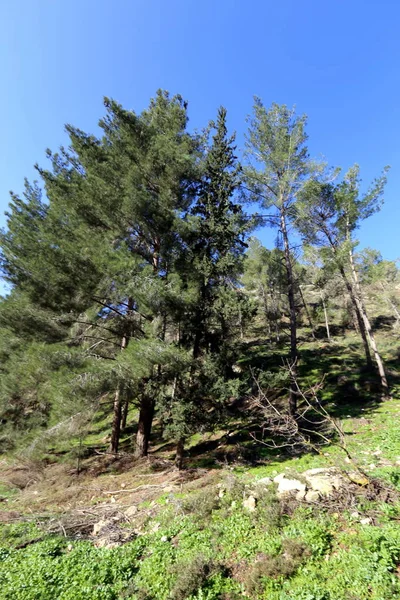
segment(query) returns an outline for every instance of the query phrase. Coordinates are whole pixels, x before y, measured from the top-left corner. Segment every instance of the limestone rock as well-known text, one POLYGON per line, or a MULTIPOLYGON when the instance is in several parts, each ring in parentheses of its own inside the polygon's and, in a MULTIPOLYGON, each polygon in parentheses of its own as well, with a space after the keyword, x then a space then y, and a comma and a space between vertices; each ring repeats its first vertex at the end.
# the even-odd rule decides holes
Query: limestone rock
POLYGON ((279 480, 278 485, 278 495, 280 496, 284 495, 289 494, 296 491, 306 491, 306 485, 300 481, 296 479, 288 479, 284 477, 279 480))
POLYGON ((303 475, 306 479, 309 487, 313 490, 318 492, 323 495, 328 496, 332 494, 334 490, 339 490, 343 485, 343 479, 339 472, 334 468, 326 469, 321 468, 317 469, 311 469, 303 473, 303 475))
POLYGON ((251 512, 254 512, 256 509, 256 499, 254 496, 250 496, 244 500, 243 503, 243 507, 247 510, 251 512))
POLYGON ((301 490, 297 492, 296 496, 296 500, 301 501, 303 501, 305 499, 306 495, 307 494, 305 490, 301 490))
POLYGON ((125 511, 125 515, 129 518, 134 516, 137 514, 138 510, 137 506, 133 505, 131 506, 129 506, 125 511))
POLYGON ((97 536, 100 532, 109 527, 110 527, 111 521, 107 520, 101 520, 94 524, 92 534, 95 536, 97 536))
POLYGON ((310 503, 318 501, 320 497, 320 493, 317 491, 313 490, 309 490, 305 495, 305 501, 310 503))
POLYGON ((358 485, 364 486, 369 484, 369 481, 367 477, 360 473, 355 471, 351 472, 347 474, 350 480, 358 485))

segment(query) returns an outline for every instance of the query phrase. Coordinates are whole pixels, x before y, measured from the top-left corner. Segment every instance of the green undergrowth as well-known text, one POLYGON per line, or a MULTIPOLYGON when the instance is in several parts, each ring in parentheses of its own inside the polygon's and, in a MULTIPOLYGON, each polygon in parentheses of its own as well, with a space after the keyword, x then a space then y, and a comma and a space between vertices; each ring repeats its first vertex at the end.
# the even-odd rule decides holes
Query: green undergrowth
POLYGON ((278 502, 273 488, 260 486, 256 511, 250 512, 243 507, 243 498, 248 492, 245 478, 230 474, 219 484, 186 494, 165 494, 162 499, 163 508, 156 520, 149 521, 145 533, 131 542, 116 548, 96 548, 90 542, 46 536, 39 526, 29 524, 3 525, 0 535, 0 599, 21 600, 233 600, 246 597, 262 600, 389 600, 400 596, 400 581, 397 570, 400 563, 400 540, 399 529, 400 507, 360 502, 357 506, 336 511, 278 502), (374 511, 374 524, 361 524, 360 518, 354 518, 355 507, 361 518, 364 511, 374 511))

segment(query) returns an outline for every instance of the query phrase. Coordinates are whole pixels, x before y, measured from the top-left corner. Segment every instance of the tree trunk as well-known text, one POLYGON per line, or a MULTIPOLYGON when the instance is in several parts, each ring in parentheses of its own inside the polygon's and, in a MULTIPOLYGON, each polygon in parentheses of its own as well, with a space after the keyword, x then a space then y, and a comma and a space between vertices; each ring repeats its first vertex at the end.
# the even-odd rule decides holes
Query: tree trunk
POLYGON ((130 399, 126 398, 123 404, 122 410, 121 427, 121 431, 124 431, 126 428, 128 411, 129 407, 129 400, 130 399))
POLYGON ((325 234, 334 254, 336 263, 352 302, 356 314, 360 332, 363 342, 366 359, 366 365, 369 370, 373 370, 373 365, 370 352, 367 334, 364 322, 356 296, 354 292, 354 288, 348 278, 344 269, 343 265, 337 255, 337 246, 327 230, 325 230, 325 234))
POLYGON ((311 331, 312 336, 314 340, 316 339, 315 337, 314 328, 308 308, 306 304, 304 296, 300 284, 299 286, 299 290, 302 301, 306 314, 309 324, 311 331))
POLYGON ((155 405, 154 400, 150 398, 145 394, 143 394, 141 400, 137 434, 136 439, 135 458, 141 458, 147 456, 148 452, 149 441, 154 413, 155 405))
POLYGON ((324 299, 323 293, 321 291, 321 299, 323 307, 325 322, 326 329, 327 335, 328 340, 330 340, 330 332, 328 319, 326 305, 324 299))
POLYGON ((109 448, 109 452, 116 454, 118 453, 120 436, 121 428, 121 387, 119 384, 115 393, 113 407, 113 419, 112 426, 111 439, 109 448))
POLYGON ((366 359, 366 364, 368 369, 371 370, 373 369, 373 365, 370 351, 369 347, 368 338, 365 325, 357 298, 352 285, 348 278, 342 265, 340 263, 338 267, 353 305, 357 319, 358 325, 364 348, 366 359))
POLYGON ((384 396, 389 396, 389 388, 383 361, 378 349, 363 300, 357 272, 354 262, 352 250, 350 250, 349 254, 351 270, 356 292, 356 298, 363 321, 370 345, 374 354, 374 357, 377 365, 380 378, 382 391, 384 396))
MULTIPOLYGON (((109 450, 110 453, 117 453, 119 448, 120 435, 121 431, 122 399, 122 384, 119 382, 115 393, 113 407, 113 419, 110 445, 109 450)), ((125 350, 129 342, 129 325, 122 337, 121 344, 121 351, 125 350)), ((133 298, 128 298, 128 307, 127 316, 130 315, 133 305, 133 298)))
POLYGON ((295 415, 297 411, 297 389, 296 385, 297 365, 298 354, 297 349, 297 319, 295 302, 294 283, 293 271, 291 261, 289 241, 288 236, 284 211, 281 209, 280 218, 281 229, 284 245, 285 262, 287 278, 289 307, 290 313, 290 350, 291 372, 291 377, 289 399, 289 411, 291 415, 295 415))
POLYGON ((177 443, 176 450, 175 462, 175 466, 180 470, 181 470, 183 466, 184 450, 184 439, 180 438, 177 443))

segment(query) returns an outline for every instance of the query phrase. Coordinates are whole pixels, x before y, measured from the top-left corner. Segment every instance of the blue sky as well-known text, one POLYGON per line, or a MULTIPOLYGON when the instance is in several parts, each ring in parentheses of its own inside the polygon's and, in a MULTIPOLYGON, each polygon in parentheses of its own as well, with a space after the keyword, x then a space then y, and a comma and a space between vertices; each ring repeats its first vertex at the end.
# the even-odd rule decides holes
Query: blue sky
MULTIPOLYGON (((199 128, 215 115, 219 104, 227 106, 230 126, 237 131, 239 146, 243 145, 246 115, 251 111, 253 94, 259 95, 267 105, 274 101, 296 106, 298 111, 309 115, 310 152, 315 157, 323 155, 331 164, 347 167, 356 162, 361 164, 363 180, 368 183, 387 163, 392 166, 383 210, 364 224, 358 234, 362 245, 379 249, 385 258, 394 259, 400 256, 399 236, 400 212, 398 193, 400 188, 399 109, 400 81, 400 37, 398 32, 400 5, 399 1, 341 0, 328 1, 314 0, 146 0, 4 0, 0 8, 0 61, 3 92, 0 97, 1 130, 0 143, 0 225, 4 225, 9 190, 22 191, 24 177, 34 178, 34 162, 45 163, 44 151, 66 142, 63 125, 71 123, 87 131, 96 132, 97 122, 103 112, 102 97, 106 95, 137 111, 142 110, 158 87, 182 94, 189 101, 190 127, 199 128)), ((269 245, 273 237, 269 230, 259 236, 269 245)))

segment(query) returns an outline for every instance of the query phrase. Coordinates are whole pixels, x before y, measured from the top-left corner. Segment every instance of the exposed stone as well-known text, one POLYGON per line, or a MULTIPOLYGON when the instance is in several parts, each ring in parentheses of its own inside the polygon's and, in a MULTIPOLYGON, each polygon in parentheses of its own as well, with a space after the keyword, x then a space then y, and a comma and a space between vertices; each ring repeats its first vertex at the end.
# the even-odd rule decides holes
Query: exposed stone
POLYGON ((369 517, 365 517, 367 518, 360 519, 360 524, 365 525, 373 524, 372 523, 372 519, 369 517))
POLYGON ((251 512, 254 512, 256 509, 256 499, 254 496, 250 496, 244 500, 243 503, 243 507, 247 510, 251 512))
POLYGON ((311 469, 303 473, 303 475, 306 479, 309 487, 314 490, 324 495, 328 496, 332 494, 334 490, 339 490, 343 485, 343 478, 335 468, 328 469, 321 468, 317 469, 311 469))
POLYGON ((306 491, 305 490, 301 490, 297 492, 296 496, 296 500, 301 501, 305 499, 306 495, 306 491))
POLYGON ((296 479, 287 479, 284 477, 279 480, 278 487, 278 495, 282 495, 289 494, 296 491, 306 491, 306 485, 300 481, 296 479))
POLYGON ((305 501, 310 503, 318 501, 320 497, 320 493, 317 491, 313 490, 309 490, 305 495, 305 501))
POLYGON ((263 485, 267 486, 272 484, 272 479, 269 477, 265 477, 256 481, 256 484, 259 485, 263 485))
POLYGON ((347 473, 348 477, 352 482, 357 484, 358 485, 364 486, 369 484, 369 479, 365 476, 358 472, 355 471, 347 473))
POLYGON ((96 536, 103 530, 107 528, 112 524, 110 520, 101 520, 94 524, 92 533, 95 537, 96 536))
POLYGON ((132 517, 136 515, 138 511, 138 510, 137 506, 133 505, 131 506, 129 506, 125 511, 125 515, 128 517, 132 517))

